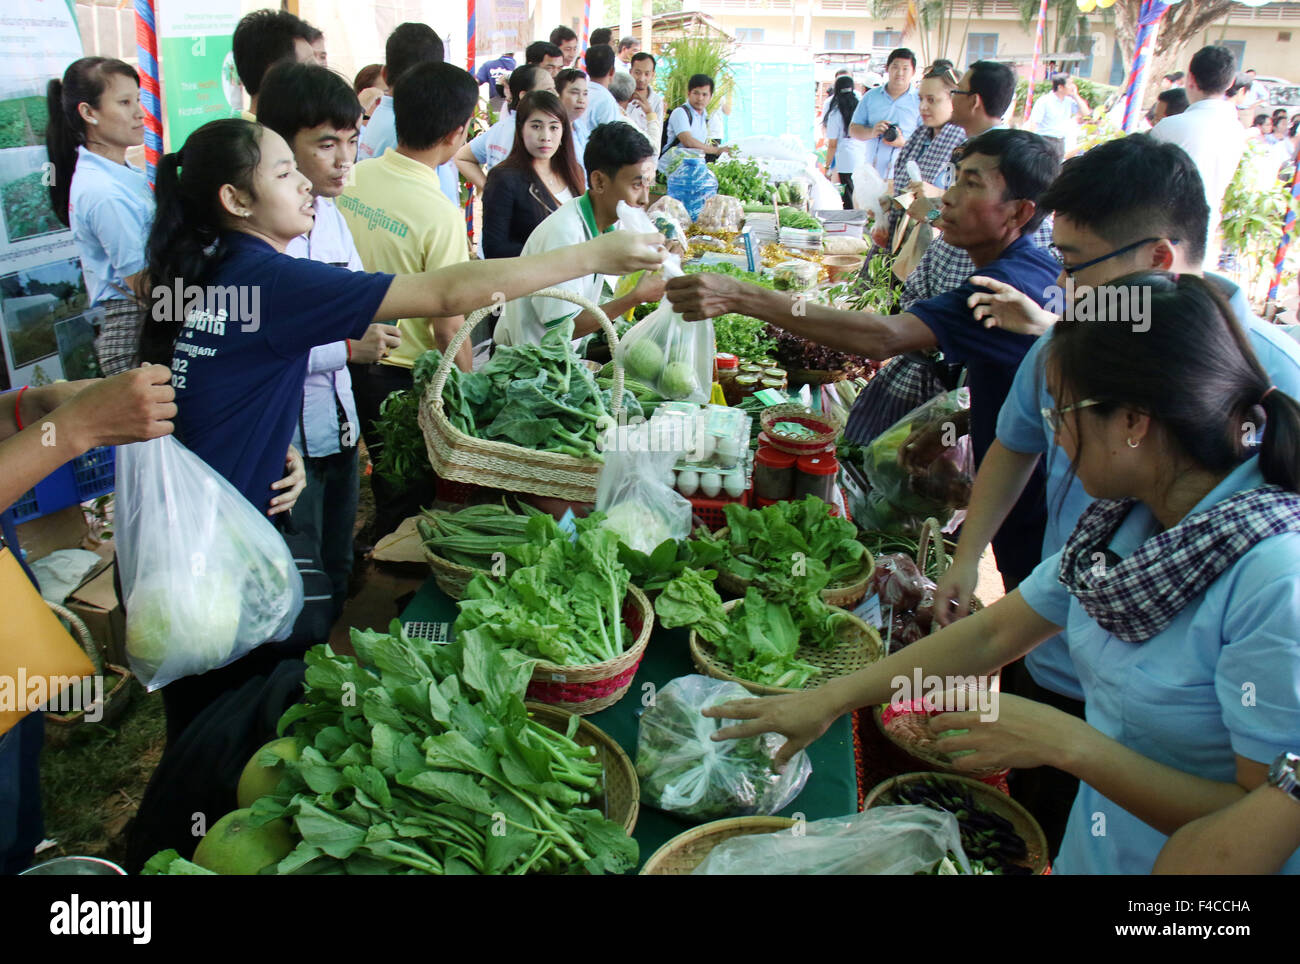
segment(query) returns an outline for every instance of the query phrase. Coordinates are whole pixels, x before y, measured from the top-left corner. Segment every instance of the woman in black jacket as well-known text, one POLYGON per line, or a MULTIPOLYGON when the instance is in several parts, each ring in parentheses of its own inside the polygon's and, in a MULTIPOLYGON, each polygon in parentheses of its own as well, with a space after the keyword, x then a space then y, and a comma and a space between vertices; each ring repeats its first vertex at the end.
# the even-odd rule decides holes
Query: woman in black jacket
POLYGON ((566 110, 556 95, 548 91, 533 91, 523 98, 516 113, 516 133, 511 154, 488 173, 483 200, 483 253, 486 258, 517 257, 534 228, 565 201, 585 192, 585 176, 575 154, 574 139, 566 110))

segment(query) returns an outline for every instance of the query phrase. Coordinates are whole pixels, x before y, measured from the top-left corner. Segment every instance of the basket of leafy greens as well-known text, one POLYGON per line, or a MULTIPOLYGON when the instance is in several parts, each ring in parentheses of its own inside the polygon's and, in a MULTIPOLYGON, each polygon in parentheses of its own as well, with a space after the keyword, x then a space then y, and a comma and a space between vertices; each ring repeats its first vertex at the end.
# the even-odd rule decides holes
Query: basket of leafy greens
POLYGON ((783 772, 776 771, 773 761, 785 739, 774 733, 720 742, 713 741, 712 734, 729 723, 701 715, 703 709, 749 696, 742 685, 698 675, 676 678, 656 692, 654 701, 644 712, 640 721, 635 762, 644 798, 650 805, 682 817, 700 821, 739 816, 770 815, 788 806, 802 789, 813 770, 805 752, 798 752, 783 772))

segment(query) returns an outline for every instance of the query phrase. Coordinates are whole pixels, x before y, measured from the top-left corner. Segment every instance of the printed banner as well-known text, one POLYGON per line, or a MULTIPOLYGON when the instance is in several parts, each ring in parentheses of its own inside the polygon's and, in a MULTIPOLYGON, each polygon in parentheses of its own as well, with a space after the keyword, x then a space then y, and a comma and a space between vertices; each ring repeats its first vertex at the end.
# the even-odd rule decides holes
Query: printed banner
POLYGON ((0 145, 0 335, 5 364, 0 370, 0 388, 49 383, 63 377, 86 377, 94 355, 86 347, 92 324, 86 316, 87 294, 71 234, 54 215, 48 195, 54 172, 46 151, 46 87, 50 79, 61 76, 69 64, 82 56, 83 48, 71 0, 7 0, 0 21, 0 145))
POLYGON ((532 23, 528 13, 526 0, 477 0, 475 7, 475 18, 476 62, 481 63, 495 59, 508 52, 514 52, 518 63, 522 64, 524 60, 524 50, 532 40, 532 23))
POLYGON ((165 104, 165 138, 168 150, 175 150, 196 129, 209 121, 237 115, 246 102, 235 68, 231 48, 231 37, 241 15, 240 0, 161 0, 156 3, 159 52, 165 104))

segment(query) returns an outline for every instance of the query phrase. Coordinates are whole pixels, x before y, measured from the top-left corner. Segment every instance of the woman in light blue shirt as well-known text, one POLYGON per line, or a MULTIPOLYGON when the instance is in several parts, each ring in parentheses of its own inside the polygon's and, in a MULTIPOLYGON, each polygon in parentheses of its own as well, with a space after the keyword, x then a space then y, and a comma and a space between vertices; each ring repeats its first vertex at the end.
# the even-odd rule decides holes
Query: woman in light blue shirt
POLYGON ((849 134, 853 115, 859 101, 853 90, 853 80, 851 76, 837 78, 826 121, 827 135, 827 173, 839 184, 845 210, 853 209, 853 173, 865 157, 866 145, 849 134))
POLYGON ((126 162, 126 149, 143 144, 143 112, 139 100, 139 79, 135 70, 122 61, 90 56, 73 62, 62 78, 50 80, 47 92, 48 112, 47 151, 54 168, 50 184, 51 205, 59 219, 71 228, 80 256, 89 305, 100 309, 96 352, 104 375, 113 375, 132 367, 141 319, 135 283, 145 264, 145 245, 154 215, 154 198, 143 171, 126 162))
MULTIPOLYGON (((1004 599, 868 668, 801 695, 742 701, 706 711, 706 715, 750 721, 721 731, 728 738, 772 730, 791 736, 777 760, 781 762, 823 732, 836 715, 854 707, 927 695, 909 692, 914 669, 939 684, 1002 667, 1063 628, 1087 703, 1087 722, 1043 704, 1003 694, 994 713, 948 712, 931 719, 932 731, 967 730, 938 740, 938 750, 959 755, 958 769, 1056 766, 1082 781, 1054 870, 1069 873, 1149 873, 1167 835, 1193 820, 1231 805, 1263 782, 1270 762, 1294 745, 1300 718, 1300 404, 1273 386, 1223 298, 1200 278, 1148 272, 1112 282, 1149 298, 1148 328, 1116 321, 1061 321, 1048 346, 1047 374, 1058 407, 1043 412, 1093 502, 1063 548, 1004 599)), ((1300 855, 1293 855, 1283 871, 1300 873, 1300 855)))

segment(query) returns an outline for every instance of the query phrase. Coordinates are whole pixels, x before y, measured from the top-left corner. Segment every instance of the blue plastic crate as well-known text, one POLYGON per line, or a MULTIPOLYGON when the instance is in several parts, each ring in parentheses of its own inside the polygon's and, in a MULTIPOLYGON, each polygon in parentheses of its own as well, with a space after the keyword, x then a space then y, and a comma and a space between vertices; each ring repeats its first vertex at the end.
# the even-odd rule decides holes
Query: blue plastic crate
POLYGON ((91 450, 73 461, 72 466, 75 477, 77 500, 82 503, 113 491, 115 479, 115 447, 104 447, 91 450))
POLYGON ((19 524, 60 510, 69 506, 75 505, 82 501, 77 494, 76 475, 70 463, 56 470, 22 496, 11 509, 13 522, 19 524))

